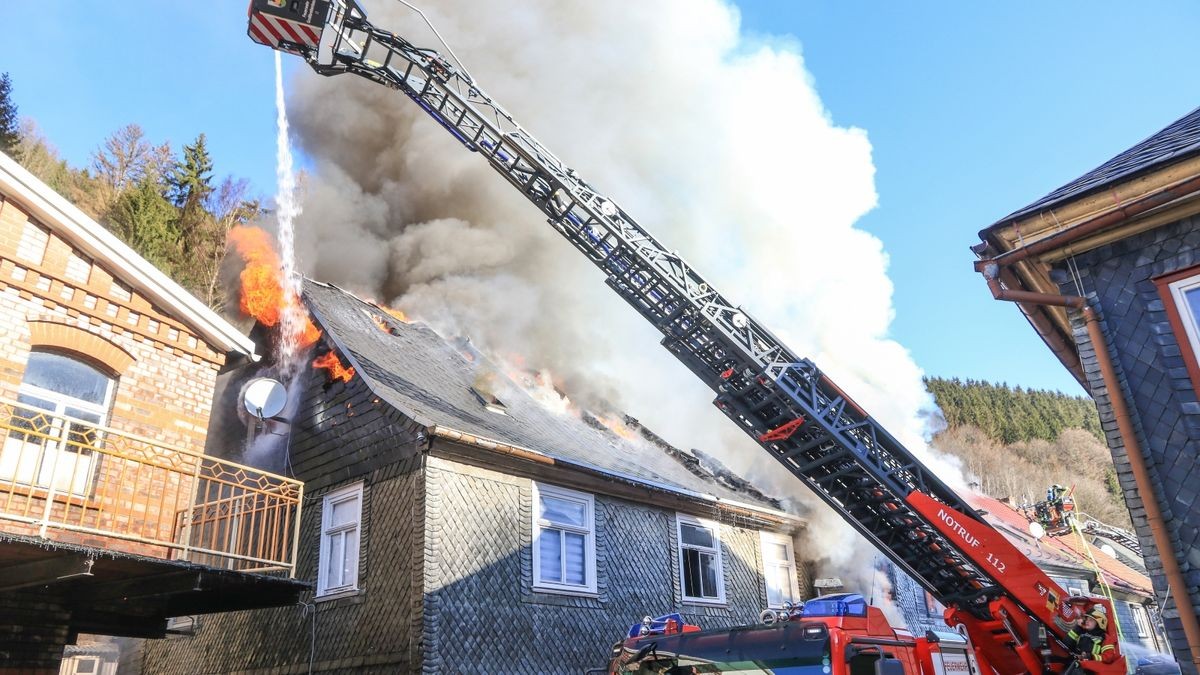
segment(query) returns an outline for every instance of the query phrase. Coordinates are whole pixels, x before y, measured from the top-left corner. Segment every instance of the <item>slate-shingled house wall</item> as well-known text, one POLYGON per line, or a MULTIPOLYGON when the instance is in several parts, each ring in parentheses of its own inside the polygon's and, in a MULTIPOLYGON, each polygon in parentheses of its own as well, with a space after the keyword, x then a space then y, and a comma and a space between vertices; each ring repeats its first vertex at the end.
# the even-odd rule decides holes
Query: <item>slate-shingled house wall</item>
MULTIPOLYGON (((329 383, 323 371, 309 371, 302 404, 294 419, 290 458, 297 476, 307 483, 298 577, 316 580, 323 497, 348 485, 363 482, 358 590, 333 599, 307 596, 304 606, 200 618, 194 635, 146 645, 140 664, 145 673, 308 672, 312 672, 579 673, 605 664, 611 645, 642 615, 682 611, 690 620, 712 627, 755 621, 767 602, 759 532, 795 533, 803 523, 757 495, 738 495, 647 444, 631 444, 570 417, 548 412, 513 387, 497 389, 508 414, 490 413, 470 391, 481 357, 450 345, 423 325, 396 323, 374 307, 333 288, 310 283, 305 296, 328 342, 359 371, 348 383, 329 383), (533 590, 533 490, 536 483, 584 492, 594 497, 596 593, 567 595, 533 590), (719 521, 725 600, 719 607, 683 603, 679 583, 676 513, 719 521)), ((796 579, 801 595, 808 590, 804 578, 796 579)))
MULTIPOLYGON (((1190 218, 1076 256, 1077 280, 1063 277, 1061 287, 1065 293, 1078 293, 1080 289, 1100 307, 1104 331, 1112 351, 1114 368, 1135 411, 1134 422, 1159 492, 1175 551, 1195 604, 1200 607, 1200 472, 1197 462, 1197 445, 1200 441, 1200 403, 1169 322, 1165 306, 1152 279, 1200 264, 1200 219, 1190 218)), ((1132 477, 1127 451, 1114 423, 1103 426, 1122 490, 1137 530, 1146 541, 1148 529, 1142 497, 1132 477)), ((1094 397, 1102 420, 1113 420, 1112 405, 1098 373, 1095 351, 1082 320, 1072 322, 1081 359, 1094 391, 1105 392, 1094 397)), ((1176 655, 1187 655, 1187 644, 1178 623, 1178 611, 1169 600, 1162 611, 1176 655)), ((1147 569, 1161 579, 1162 565, 1156 548, 1144 545, 1147 569)), ((1192 665, 1181 658, 1185 671, 1192 665)))
POLYGON ((1185 584, 1193 609, 1200 607, 1200 462, 1200 345, 1187 332, 1200 329, 1200 307, 1195 307, 1193 285, 1186 302, 1171 295, 1170 284, 1193 283, 1200 271, 1200 107, 1098 167, 981 231, 977 268, 987 273, 987 265, 1024 247, 1039 247, 1033 256, 997 270, 1006 289, 1084 297, 1097 316, 1138 444, 1142 451, 1151 487, 1136 485, 1127 447, 1117 425, 1111 394, 1101 375, 1096 350, 1080 311, 1027 303, 1021 308, 1039 334, 1095 399, 1124 497, 1144 551, 1146 567, 1163 602, 1162 612, 1172 649, 1185 674, 1197 672, 1193 659, 1200 659, 1200 647, 1190 654, 1177 606, 1169 594, 1185 584), (1146 517, 1145 500, 1153 488, 1171 544, 1170 550, 1158 551, 1146 517), (1163 571, 1162 555, 1177 560, 1185 583, 1172 586, 1163 571))

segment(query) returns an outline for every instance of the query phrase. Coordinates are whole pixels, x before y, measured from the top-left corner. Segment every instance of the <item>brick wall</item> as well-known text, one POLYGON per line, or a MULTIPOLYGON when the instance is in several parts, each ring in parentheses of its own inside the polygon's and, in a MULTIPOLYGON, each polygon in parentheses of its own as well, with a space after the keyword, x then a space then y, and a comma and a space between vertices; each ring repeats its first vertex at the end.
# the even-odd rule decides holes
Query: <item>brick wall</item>
MULTIPOLYGON (((1196 443, 1200 442, 1200 401, 1187 373, 1179 343, 1174 336, 1162 301, 1151 278, 1200 264, 1200 219, 1188 218, 1075 256, 1079 282, 1067 269, 1059 269, 1061 292, 1074 295, 1085 294, 1098 312, 1123 392, 1132 407, 1131 413, 1173 544, 1171 554, 1180 562, 1194 605, 1200 605, 1200 467, 1196 443)), ((1142 497, 1133 481, 1128 455, 1117 430, 1110 402, 1096 363, 1095 349, 1077 312, 1071 317, 1074 334, 1116 469, 1144 553, 1146 565, 1158 595, 1165 595, 1167 587, 1159 555, 1146 521, 1142 497)), ((1185 674, 1195 675, 1174 604, 1168 600, 1162 613, 1171 644, 1185 674)))
POLYGON ((0 675, 52 675, 58 673, 63 648, 69 637, 66 625, 69 615, 60 598, 30 590, 0 593, 0 675))
POLYGON ((50 231, 41 260, 21 258, 18 250, 29 219, 16 203, 0 201, 0 392, 10 397, 20 382, 32 343, 84 353, 100 366, 119 375, 110 426, 188 448, 203 448, 216 373, 225 358, 179 321, 153 306, 148 299, 113 277, 114 272, 88 259, 50 231), (88 262, 86 279, 68 277, 71 254, 88 262))
MULTIPOLYGON (((598 592, 594 598, 533 592, 531 480, 431 457, 427 466, 424 588, 423 663, 426 672, 577 673, 605 664, 610 648, 641 616, 681 611, 688 620, 709 628, 756 622, 766 602, 758 531, 723 523, 721 533, 726 606, 712 607, 681 603, 674 511, 595 494, 598 592)), ((718 512, 699 515, 719 520, 718 512)))
MULTIPOLYGON (((43 348, 80 355, 116 379, 107 426, 148 438, 157 444, 202 451, 209 417, 215 377, 225 358, 177 320, 113 276, 118 272, 91 260, 42 224, 31 221, 18 204, 0 199, 0 396, 14 399, 32 349, 43 348)), ((170 539, 170 519, 158 512, 171 513, 186 499, 177 476, 148 485, 129 480, 137 465, 105 456, 90 467, 96 477, 92 484, 105 486, 77 503, 57 503, 53 514, 75 524, 103 529, 117 528, 147 537, 170 539), (121 509, 132 500, 131 490, 140 490, 143 504, 136 509, 121 509)), ((165 557, 165 549, 74 534, 58 536, 72 543, 101 547, 114 546, 135 553, 165 557)), ((10 485, 18 502, 36 500, 10 485)), ((19 525, 4 524, 4 530, 18 532, 19 525)), ((105 446, 115 449, 116 439, 105 446)), ((18 507, 8 500, 10 510, 18 507)))

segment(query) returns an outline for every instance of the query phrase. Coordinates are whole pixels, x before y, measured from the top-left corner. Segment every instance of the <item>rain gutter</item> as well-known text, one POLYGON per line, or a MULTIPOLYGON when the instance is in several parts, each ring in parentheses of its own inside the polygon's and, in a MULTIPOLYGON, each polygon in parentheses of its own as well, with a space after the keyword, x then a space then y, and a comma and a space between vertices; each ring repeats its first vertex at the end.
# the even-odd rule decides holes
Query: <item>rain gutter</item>
POLYGON ((721 497, 622 473, 579 462, 562 460, 538 451, 509 444, 441 425, 427 426, 428 433, 432 436, 545 465, 554 465, 575 468, 630 484, 642 486, 687 497, 695 500, 718 505, 735 512, 746 514, 763 514, 794 521, 802 520, 793 514, 721 497))

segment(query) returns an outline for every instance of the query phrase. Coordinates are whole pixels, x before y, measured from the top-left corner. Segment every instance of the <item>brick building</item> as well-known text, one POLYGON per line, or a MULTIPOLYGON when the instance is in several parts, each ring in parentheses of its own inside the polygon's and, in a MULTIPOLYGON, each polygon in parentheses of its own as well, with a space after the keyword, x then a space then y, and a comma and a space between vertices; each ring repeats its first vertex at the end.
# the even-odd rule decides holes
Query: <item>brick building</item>
POLYGON ((200 618, 192 636, 146 644, 140 661, 146 673, 315 672, 577 673, 604 665, 611 645, 644 615, 677 611, 706 627, 755 622, 763 609, 810 593, 793 538, 803 523, 723 468, 673 448, 631 421, 629 428, 638 438, 626 439, 587 415, 551 412, 464 342, 445 340, 424 325, 405 323, 336 288, 309 282, 304 296, 328 346, 356 373, 346 382, 331 380, 325 371, 310 369, 292 423, 289 464, 307 488, 297 574, 317 586, 301 606, 200 618))
POLYGON ((203 456, 215 380, 222 367, 253 357, 253 343, 7 156, 0 154, 0 619, 0 672, 57 672, 63 648, 82 633, 159 637, 171 615, 293 602, 303 584, 290 579, 290 519, 299 501, 299 483, 203 456), (275 579, 245 571, 269 568, 283 576, 275 579), (209 565, 191 563, 201 552, 209 565))
POLYGON ((1197 109, 1097 168, 980 231, 976 265, 996 298, 1015 302, 1044 341, 1096 401, 1126 502, 1131 512, 1155 591, 1165 599, 1162 611, 1173 652, 1186 673, 1195 674, 1200 663, 1200 623, 1196 615, 1200 602, 1200 466, 1197 449, 1200 438, 1200 369, 1197 356, 1200 345, 1200 173, 1200 113, 1197 109))

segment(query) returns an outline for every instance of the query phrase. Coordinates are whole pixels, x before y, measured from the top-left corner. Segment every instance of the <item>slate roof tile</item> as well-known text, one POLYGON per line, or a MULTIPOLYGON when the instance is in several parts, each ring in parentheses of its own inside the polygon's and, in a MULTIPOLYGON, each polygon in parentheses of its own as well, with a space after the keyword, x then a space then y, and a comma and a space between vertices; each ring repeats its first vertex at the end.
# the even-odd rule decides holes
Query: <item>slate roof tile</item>
POLYGON ((325 330, 376 394, 405 415, 424 426, 442 426, 542 453, 556 459, 605 471, 653 485, 706 494, 777 510, 778 506, 751 492, 730 490, 714 477, 703 477, 652 443, 626 440, 569 414, 558 414, 546 408, 472 348, 453 345, 425 324, 399 322, 378 308, 334 286, 306 280, 304 298, 321 328, 325 330), (488 411, 472 390, 485 377, 488 389, 504 404, 507 415, 488 411), (376 321, 384 321, 389 331, 382 330, 376 321))
POLYGON ((1029 205, 1016 211, 997 221, 996 226, 1053 207, 1137 174, 1200 153, 1200 108, 1197 108, 1158 132, 1117 155, 1103 164, 1053 191, 1029 205))

